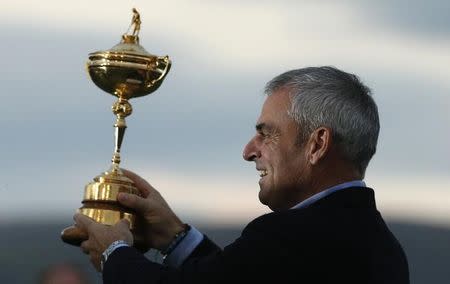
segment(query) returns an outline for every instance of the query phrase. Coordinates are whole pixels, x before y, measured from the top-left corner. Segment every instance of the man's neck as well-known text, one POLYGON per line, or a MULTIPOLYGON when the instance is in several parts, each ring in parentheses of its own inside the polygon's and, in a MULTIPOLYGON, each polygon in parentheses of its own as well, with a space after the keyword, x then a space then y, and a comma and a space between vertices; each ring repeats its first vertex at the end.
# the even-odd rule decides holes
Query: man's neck
POLYGON ((312 196, 330 188, 336 185, 352 181, 358 180, 362 180, 363 178, 359 172, 359 171, 345 163, 335 163, 337 164, 332 164, 327 167, 320 168, 314 169, 310 179, 311 183, 307 186, 307 190, 303 192, 300 192, 301 195, 295 204, 291 205, 293 206, 312 196))

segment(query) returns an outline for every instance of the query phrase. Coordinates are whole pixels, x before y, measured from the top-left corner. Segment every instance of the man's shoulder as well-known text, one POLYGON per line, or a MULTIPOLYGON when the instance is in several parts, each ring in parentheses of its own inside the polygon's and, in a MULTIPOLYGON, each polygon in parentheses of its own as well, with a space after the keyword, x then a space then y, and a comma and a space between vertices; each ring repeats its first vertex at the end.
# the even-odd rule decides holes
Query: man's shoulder
POLYGON ((276 248, 285 247, 290 251, 295 251, 299 254, 313 258, 317 255, 323 255, 324 259, 317 259, 318 263, 326 259, 367 268, 371 266, 370 261, 382 267, 382 263, 392 264, 394 268, 400 262, 402 268, 407 267, 406 258, 399 242, 391 232, 380 214, 376 209, 373 190, 369 188, 350 188, 332 194, 305 208, 287 210, 269 213, 259 217, 250 222, 244 230, 242 235, 253 240, 263 240, 265 244, 274 243, 276 248))

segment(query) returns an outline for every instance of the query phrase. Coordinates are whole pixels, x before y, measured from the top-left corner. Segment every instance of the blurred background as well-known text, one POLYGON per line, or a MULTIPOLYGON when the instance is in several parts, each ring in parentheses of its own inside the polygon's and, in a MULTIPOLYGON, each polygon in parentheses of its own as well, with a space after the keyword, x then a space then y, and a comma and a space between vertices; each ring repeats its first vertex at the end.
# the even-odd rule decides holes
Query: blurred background
POLYGON ((309 66, 331 65, 359 76, 372 90, 380 111, 381 127, 378 150, 367 171, 365 183, 376 190, 377 206, 404 247, 409 259, 412 283, 447 283, 450 279, 447 266, 450 255, 450 79, 450 2, 444 0, 424 1, 407 0, 353 1, 237 1, 233 0, 187 1, 69 1, 43 0, 39 1, 3 0, 0 11, 1 52, 2 56, 0 118, 2 167, 0 173, 0 272, 4 283, 37 283, 50 271, 81 271, 91 283, 100 283, 101 279, 78 249, 64 244, 59 239, 60 230, 72 223, 72 216, 81 203, 84 186, 100 173, 108 168, 113 149, 113 115, 110 108, 115 99, 97 88, 89 79, 84 66, 89 52, 112 48, 129 27, 134 6, 141 12, 141 43, 151 54, 171 56, 173 66, 163 85, 152 95, 131 100, 135 112, 127 119, 128 127, 122 150, 122 166, 143 175, 159 190, 183 220, 201 228, 222 246, 233 240, 247 222, 269 210, 258 202, 258 175, 253 164, 242 160, 242 148, 254 133, 254 125, 264 100, 263 89, 266 82, 283 71, 309 66))

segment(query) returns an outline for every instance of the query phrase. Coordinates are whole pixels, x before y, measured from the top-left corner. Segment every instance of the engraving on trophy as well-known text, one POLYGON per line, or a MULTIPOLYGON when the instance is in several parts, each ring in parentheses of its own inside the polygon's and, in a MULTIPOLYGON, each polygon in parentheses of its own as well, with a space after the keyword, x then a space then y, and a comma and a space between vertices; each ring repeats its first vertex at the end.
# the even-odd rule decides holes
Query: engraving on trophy
MULTIPOLYGON (((121 41, 109 50, 90 53, 86 64, 89 75, 94 84, 104 91, 116 97, 117 101, 112 105, 112 111, 116 117, 115 128, 115 139, 114 152, 111 160, 112 164, 109 170, 95 177, 93 181, 86 185, 81 207, 77 211, 101 223, 107 225, 113 225, 119 220, 124 218, 128 220, 135 239, 135 246, 141 249, 143 235, 139 225, 140 219, 130 210, 120 205, 117 201, 118 192, 125 192, 140 195, 132 180, 123 175, 119 167, 121 159, 120 151, 124 136, 127 127, 125 118, 133 113, 129 99, 148 95, 157 90, 170 70, 171 62, 168 56, 158 56, 148 53, 139 43, 139 35, 141 24, 140 14, 133 8, 133 15, 131 23, 126 34, 122 35, 121 41)), ((72 226, 63 230, 61 237, 64 242, 74 245, 80 245, 82 241, 87 240, 87 235, 76 227, 72 226)))

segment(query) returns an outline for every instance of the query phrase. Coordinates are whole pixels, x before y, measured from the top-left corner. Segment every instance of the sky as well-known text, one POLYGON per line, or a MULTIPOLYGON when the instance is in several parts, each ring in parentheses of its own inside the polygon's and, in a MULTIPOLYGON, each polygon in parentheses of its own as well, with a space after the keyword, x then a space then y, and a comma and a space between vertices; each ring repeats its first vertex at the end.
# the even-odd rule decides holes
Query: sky
POLYGON ((234 1, 84 1, 19 1, 3 0, 0 12, 0 24, 2 64, 0 71, 1 96, 0 117, 2 166, 0 173, 0 222, 70 217, 81 204, 84 186, 108 167, 113 149, 113 115, 110 108, 115 99, 94 86, 86 72, 85 65, 89 52, 108 49, 117 44, 129 25, 133 6, 140 11, 142 21, 140 41, 146 50, 157 55, 170 55, 173 65, 162 86, 152 95, 131 100, 135 112, 127 119, 128 127, 122 150, 122 167, 135 171, 150 181, 183 219, 227 224, 246 222, 269 210, 258 202, 258 175, 253 164, 242 160, 242 148, 254 134, 254 126, 264 100, 263 91, 265 83, 275 76, 288 70, 310 66, 330 65, 357 75, 371 88, 380 113, 381 130, 377 152, 366 173, 366 184, 376 190, 377 206, 385 217, 450 226, 450 95, 450 22, 448 1, 234 1))

